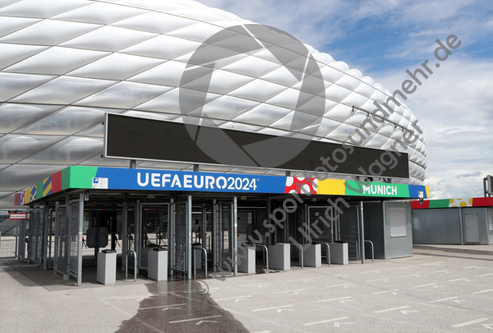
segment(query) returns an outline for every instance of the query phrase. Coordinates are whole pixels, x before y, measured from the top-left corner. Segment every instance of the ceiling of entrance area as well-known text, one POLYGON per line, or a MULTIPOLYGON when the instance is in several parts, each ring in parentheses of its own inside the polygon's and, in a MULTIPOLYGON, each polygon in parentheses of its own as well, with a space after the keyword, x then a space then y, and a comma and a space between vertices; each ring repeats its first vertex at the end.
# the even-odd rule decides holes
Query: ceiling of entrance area
MULTIPOLYGON (((226 12, 207 7, 197 2, 182 0, 157 1, 153 0, 97 1, 75 0, 10 0, 0 2, 0 206, 12 206, 13 194, 70 165, 128 167, 128 161, 103 159, 103 119, 106 112, 147 118, 183 122, 179 106, 179 83, 188 60, 201 43, 226 27, 253 23, 226 12)), ((271 135, 288 135, 302 84, 267 51, 263 49, 217 61, 204 109, 219 127, 271 135)), ((330 142, 347 142, 349 136, 361 127, 368 114, 364 112, 352 112, 352 105, 372 112, 374 100, 382 104, 392 93, 356 69, 349 69, 346 63, 334 60, 329 54, 321 53, 307 45, 308 49, 320 67, 325 86, 325 112, 314 140, 330 142)), ((371 134, 360 144, 368 148, 386 149, 403 139, 403 129, 411 129, 417 118, 403 103, 384 121, 376 127, 365 126, 371 134)), ((400 181, 420 185, 425 178, 426 152, 424 135, 419 133, 419 138, 408 147, 410 179, 400 181)), ((177 170, 193 169, 190 164, 137 161, 137 167, 177 170)), ((205 166, 201 170, 224 172, 276 174, 280 171, 214 166, 205 166)))

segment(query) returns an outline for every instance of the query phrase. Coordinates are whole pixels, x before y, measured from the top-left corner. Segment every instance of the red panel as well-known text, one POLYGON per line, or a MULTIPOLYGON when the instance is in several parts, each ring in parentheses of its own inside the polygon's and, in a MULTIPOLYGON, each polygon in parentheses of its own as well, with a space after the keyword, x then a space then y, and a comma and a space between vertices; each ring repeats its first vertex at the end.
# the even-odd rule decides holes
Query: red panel
POLYGON ((314 186, 314 182, 315 178, 301 178, 293 177, 293 184, 290 186, 286 185, 285 188, 285 193, 291 193, 291 191, 294 191, 294 193, 298 193, 305 194, 309 193, 312 194, 317 194, 317 191, 314 186))
POLYGON ((430 204, 430 201, 423 201, 421 205, 419 201, 411 201, 411 209, 428 209, 430 204))
POLYGON ((486 197, 482 198, 473 198, 473 207, 478 207, 493 206, 493 197, 486 197))
POLYGON ((52 175, 52 193, 54 193, 58 192, 62 190, 62 171, 60 171, 52 175))

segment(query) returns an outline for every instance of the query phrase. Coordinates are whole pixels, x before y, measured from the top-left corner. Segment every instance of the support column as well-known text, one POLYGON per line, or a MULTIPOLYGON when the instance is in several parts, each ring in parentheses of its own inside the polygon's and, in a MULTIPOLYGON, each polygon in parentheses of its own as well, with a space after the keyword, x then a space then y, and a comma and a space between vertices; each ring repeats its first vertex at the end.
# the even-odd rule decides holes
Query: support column
POLYGON ((117 209, 116 205, 113 205, 112 210, 112 215, 110 219, 110 237, 111 241, 110 246, 111 246, 111 250, 115 250, 116 248, 116 241, 117 235, 116 237, 117 221, 117 209))
POLYGON ((331 243, 334 243, 334 232, 335 234, 334 225, 334 210, 331 206, 330 210, 331 220, 330 219, 331 227, 331 243))
POLYGON ((121 268, 121 272, 125 271, 125 259, 127 255, 128 249, 128 238, 127 240, 128 235, 127 231, 128 225, 128 213, 127 202, 125 201, 122 206, 122 247, 121 268))
POLYGON ((232 210, 231 226, 232 236, 232 251, 233 271, 234 275, 237 275, 238 271, 237 255, 238 251, 237 246, 237 197, 233 197, 232 210))
POLYGON ((212 239, 213 267, 213 271, 216 272, 217 270, 218 262, 217 243, 218 221, 218 217, 217 204, 215 199, 213 200, 212 217, 212 239))
POLYGON ((307 244, 312 242, 311 225, 310 225, 308 205, 306 203, 303 207, 303 218, 304 220, 302 225, 305 224, 306 234, 309 237, 303 237, 303 244, 307 244))
POLYGON ((460 235, 460 239, 461 245, 464 245, 464 235, 463 222, 463 218, 462 209, 459 205, 459 221, 460 235))
POLYGON ((361 247, 361 254, 362 258, 361 259, 363 265, 365 262, 365 246, 364 219, 364 214, 363 201, 361 201, 360 204, 360 211, 361 229, 361 241, 360 239, 361 247))
POLYGON ((188 194, 187 200, 186 211, 187 209, 186 216, 186 257, 187 273, 187 277, 190 281, 192 278, 192 239, 191 235, 192 227, 192 196, 188 194))
POLYGON ((141 207, 140 200, 137 200, 135 206, 135 218, 134 225, 135 229, 134 232, 135 238, 134 243, 137 260, 137 265, 138 269, 140 269, 141 257, 142 231, 141 224, 141 207))
POLYGON ((19 224, 22 222, 16 221, 17 224, 14 230, 15 230, 15 250, 14 248, 15 254, 14 253, 16 260, 18 260, 18 253, 19 235, 19 224))
POLYGON ((47 259, 47 253, 48 227, 49 223, 51 222, 49 218, 49 208, 48 204, 45 203, 43 207, 43 222, 42 227, 43 225, 42 236, 42 245, 41 262, 42 270, 47 270, 48 266, 47 259))
POLYGON ((78 255, 78 264, 77 281, 77 285, 80 286, 82 282, 82 247, 83 229, 83 225, 84 217, 83 219, 84 211, 84 193, 80 193, 79 196, 79 205, 78 210, 79 208, 78 221, 78 255))
POLYGON ((55 236, 54 255, 53 270, 53 274, 56 275, 58 267, 58 260, 59 232, 60 217, 59 216, 59 201, 56 201, 55 206, 55 236))
POLYGON ((71 235, 70 231, 71 227, 71 207, 70 200, 68 195, 66 195, 66 212, 65 217, 66 221, 65 246, 65 264, 64 279, 68 280, 69 279, 70 263, 70 255, 71 235))
MULTIPOLYGON (((271 199, 269 195, 268 194, 266 201, 266 208, 267 214, 267 218, 268 220, 271 213, 271 199)), ((268 234, 266 237, 266 244, 264 245, 273 245, 272 239, 273 237, 272 233, 268 233, 268 234)))
POLYGON ((170 199, 170 211, 168 227, 168 264, 170 269, 169 270, 170 275, 173 275, 176 262, 175 257, 175 227, 176 223, 175 216, 175 207, 174 198, 170 199))

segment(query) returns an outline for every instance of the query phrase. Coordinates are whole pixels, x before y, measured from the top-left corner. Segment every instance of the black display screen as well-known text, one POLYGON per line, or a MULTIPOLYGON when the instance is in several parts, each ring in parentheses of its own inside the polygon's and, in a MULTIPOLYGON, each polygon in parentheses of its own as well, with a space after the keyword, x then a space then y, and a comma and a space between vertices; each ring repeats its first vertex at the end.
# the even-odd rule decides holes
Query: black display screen
POLYGON ((181 123, 140 118, 112 114, 108 114, 106 121, 105 146, 104 157, 144 160, 188 162, 195 164, 208 164, 251 167, 273 168, 289 170, 304 170, 313 171, 318 167, 323 166, 321 158, 332 158, 327 162, 334 168, 337 164, 337 169, 329 172, 334 173, 361 175, 365 173, 383 177, 409 178, 408 154, 404 153, 386 152, 382 150, 360 147, 353 147, 354 151, 349 155, 349 148, 345 159, 341 162, 343 154, 333 154, 335 150, 342 148, 341 144, 303 140, 298 138, 280 137, 263 134, 201 126, 185 125, 181 123), (252 159, 238 158, 238 154, 234 150, 251 144, 268 140, 276 137, 282 144, 276 153, 281 154, 289 154, 291 148, 301 145, 306 147, 297 155, 279 165, 259 162, 262 158, 252 159), (210 157, 211 153, 205 153, 193 139, 189 133, 190 128, 199 133, 207 133, 208 139, 214 146, 214 158, 210 157), (225 133, 236 145, 223 145, 225 133), (336 163, 333 158, 339 159, 340 163, 336 163))

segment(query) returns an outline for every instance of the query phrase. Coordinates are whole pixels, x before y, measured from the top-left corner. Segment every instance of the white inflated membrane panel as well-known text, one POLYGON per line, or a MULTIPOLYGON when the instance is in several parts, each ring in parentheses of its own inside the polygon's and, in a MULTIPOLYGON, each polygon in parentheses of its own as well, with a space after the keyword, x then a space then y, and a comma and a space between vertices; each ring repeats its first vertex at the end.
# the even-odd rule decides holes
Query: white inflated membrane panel
MULTIPOLYGON (((128 162, 101 159, 104 113, 109 112, 153 119, 183 122, 179 104, 179 86, 187 61, 203 42, 226 27, 252 23, 232 14, 189 0, 113 0, 101 1, 79 0, 22 0, 0 2, 0 200, 2 204, 16 192, 69 165, 84 165, 125 167, 128 162)), ((392 93, 356 69, 306 45, 321 70, 325 88, 325 111, 321 122, 310 114, 310 107, 320 99, 315 91, 307 97, 295 119, 294 115, 302 83, 293 74, 299 75, 296 60, 287 69, 266 49, 217 60, 204 110, 221 127, 244 131, 276 135, 297 136, 296 129, 319 122, 318 132, 313 140, 324 142, 349 142, 348 137, 363 126, 370 134, 358 145, 380 149, 397 148, 402 151, 403 130, 408 129, 419 137, 408 147, 410 178, 395 181, 421 185, 425 178, 426 150, 424 135, 414 130, 415 115, 403 104, 399 107, 389 102, 393 111, 388 118, 391 122, 369 124, 365 112, 352 112, 352 105, 371 111, 375 110, 374 101, 384 103, 392 93)), ((277 171, 221 166, 205 166, 203 170, 230 172, 281 174, 277 171)), ((192 165, 178 163, 138 162, 138 167, 183 170, 191 170, 192 165)), ((187 89, 200 89, 202 78, 198 77, 187 83, 187 89)), ((197 110, 191 110, 188 115, 197 116, 197 110)), ((343 179, 350 176, 333 175, 343 179)), ((415 125, 422 131, 419 121, 415 125)))

